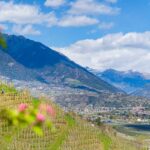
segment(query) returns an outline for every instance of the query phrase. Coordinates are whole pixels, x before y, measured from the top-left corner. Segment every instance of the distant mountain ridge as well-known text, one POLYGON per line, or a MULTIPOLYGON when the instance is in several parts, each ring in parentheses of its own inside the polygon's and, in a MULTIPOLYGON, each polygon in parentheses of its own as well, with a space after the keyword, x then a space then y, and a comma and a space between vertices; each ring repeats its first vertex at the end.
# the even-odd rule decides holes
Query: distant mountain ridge
POLYGON ((138 90, 134 91, 136 92, 131 93, 131 95, 136 96, 148 98, 150 98, 150 84, 148 84, 146 85, 142 88, 138 90))
POLYGON ((133 70, 127 71, 119 71, 112 69, 108 69, 102 72, 94 71, 92 71, 93 73, 107 82, 115 86, 116 87, 121 89, 128 93, 131 93, 136 91, 142 88, 148 84, 150 84, 150 78, 149 80, 148 76, 144 76, 146 75, 139 72, 131 71, 133 70))
POLYGON ((1 47, 0 54, 3 59, 1 59, 0 64, 1 68, 0 69, 0 74, 6 76, 10 78, 29 81, 38 80, 36 81, 42 82, 48 84, 68 86, 74 88, 79 88, 81 87, 87 89, 93 89, 97 91, 101 91, 102 90, 112 92, 119 92, 119 90, 106 82, 102 80, 82 67, 72 61, 65 56, 53 50, 38 42, 33 41, 26 38, 22 36, 8 35, 5 34, 4 36, 6 40, 7 44, 7 48, 5 52, 4 52, 1 47))

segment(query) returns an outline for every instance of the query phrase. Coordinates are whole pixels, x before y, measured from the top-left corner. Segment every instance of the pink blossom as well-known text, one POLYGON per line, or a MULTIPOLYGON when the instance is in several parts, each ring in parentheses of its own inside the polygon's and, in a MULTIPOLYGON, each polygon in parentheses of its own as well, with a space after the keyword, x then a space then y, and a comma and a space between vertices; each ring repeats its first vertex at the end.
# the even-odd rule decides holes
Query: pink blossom
POLYGON ((28 105, 23 103, 19 105, 19 112, 23 112, 27 109, 28 105))
POLYGON ((49 105, 47 107, 47 113, 52 116, 55 116, 55 112, 53 108, 49 105))
POLYGON ((37 116, 37 120, 40 122, 44 122, 45 120, 45 118, 43 114, 38 113, 37 116))

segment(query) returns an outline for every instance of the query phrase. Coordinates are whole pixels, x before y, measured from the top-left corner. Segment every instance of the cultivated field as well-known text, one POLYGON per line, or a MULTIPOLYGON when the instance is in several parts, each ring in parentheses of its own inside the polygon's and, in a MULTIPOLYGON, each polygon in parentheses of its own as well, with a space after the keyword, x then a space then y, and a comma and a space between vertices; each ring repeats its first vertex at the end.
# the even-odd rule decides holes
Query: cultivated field
MULTIPOLYGON (((79 117, 73 113, 67 113, 63 112, 60 108, 50 102, 50 101, 43 98, 39 98, 39 100, 44 100, 52 104, 56 111, 56 116, 53 120, 56 129, 53 131, 47 127, 43 127, 44 131, 44 135, 40 137, 33 132, 30 128, 26 129, 18 129, 8 126, 8 122, 0 120, 0 149, 5 150, 144 150, 143 146, 140 143, 126 139, 122 138, 121 136, 117 136, 116 132, 110 127, 104 126, 100 127, 96 127, 96 126, 83 120, 79 117)), ((25 91, 21 92, 17 92, 12 85, 8 85, 0 84, 0 91, 6 91, 0 94, 0 109, 7 108, 17 108, 20 103, 32 104, 32 97, 25 91)))

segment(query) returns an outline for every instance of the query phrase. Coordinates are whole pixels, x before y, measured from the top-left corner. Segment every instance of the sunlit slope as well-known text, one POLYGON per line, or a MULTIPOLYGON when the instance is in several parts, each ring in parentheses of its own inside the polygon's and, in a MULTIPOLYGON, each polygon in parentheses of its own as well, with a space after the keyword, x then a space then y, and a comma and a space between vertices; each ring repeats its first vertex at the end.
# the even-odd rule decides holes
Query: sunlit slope
MULTIPOLYGON (((50 48, 46 46, 41 43, 28 39, 22 36, 8 35, 5 34, 4 36, 6 40, 7 46, 6 50, 4 51, 0 46, 0 54, 1 58, 0 65, 0 75, 10 78, 12 80, 17 79, 15 80, 32 81, 36 81, 41 83, 42 84, 48 84, 50 87, 53 82, 53 85, 60 87, 63 86, 72 88, 75 87, 79 89, 83 88, 87 90, 92 89, 92 90, 101 91, 108 91, 113 93, 120 92, 122 92, 120 90, 109 84, 88 71, 65 56, 50 48), (74 80, 78 82, 78 84, 73 84, 72 80, 74 80)), ((22 86, 21 84, 18 86, 22 86)))
MULTIPOLYGON (((102 127, 100 129, 87 122, 82 120, 77 116, 71 113, 64 113, 60 108, 53 104, 51 104, 55 109, 57 114, 56 117, 53 121, 56 128, 56 132, 52 132, 48 127, 44 127, 44 136, 40 137, 33 132, 29 129, 14 130, 5 122, 0 120, 0 149, 5 150, 5 149, 10 150, 120 150, 124 149, 133 150, 138 150, 134 143, 122 139, 115 136, 115 132, 108 128, 102 127), (11 138, 10 140, 9 135, 11 138)), ((26 92, 17 92, 13 87, 4 85, 2 84, 0 87, 0 91, 4 91, 6 92, 0 95, 0 109, 4 108, 4 107, 8 108, 12 108, 16 107, 21 103, 26 103, 30 104, 33 98, 26 92)))

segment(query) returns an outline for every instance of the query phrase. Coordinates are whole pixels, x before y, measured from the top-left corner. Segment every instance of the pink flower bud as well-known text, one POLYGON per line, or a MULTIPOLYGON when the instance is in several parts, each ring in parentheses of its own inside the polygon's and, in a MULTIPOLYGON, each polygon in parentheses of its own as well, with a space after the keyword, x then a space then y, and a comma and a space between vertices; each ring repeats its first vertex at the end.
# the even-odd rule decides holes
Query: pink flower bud
POLYGON ((44 122, 45 120, 45 119, 44 115, 39 113, 38 115, 37 113, 37 120, 40 122, 44 122))
POLYGON ((53 108, 49 105, 47 107, 47 113, 52 116, 55 116, 55 112, 53 108))
POLYGON ((27 109, 28 105, 23 103, 19 105, 19 112, 23 112, 27 109))

